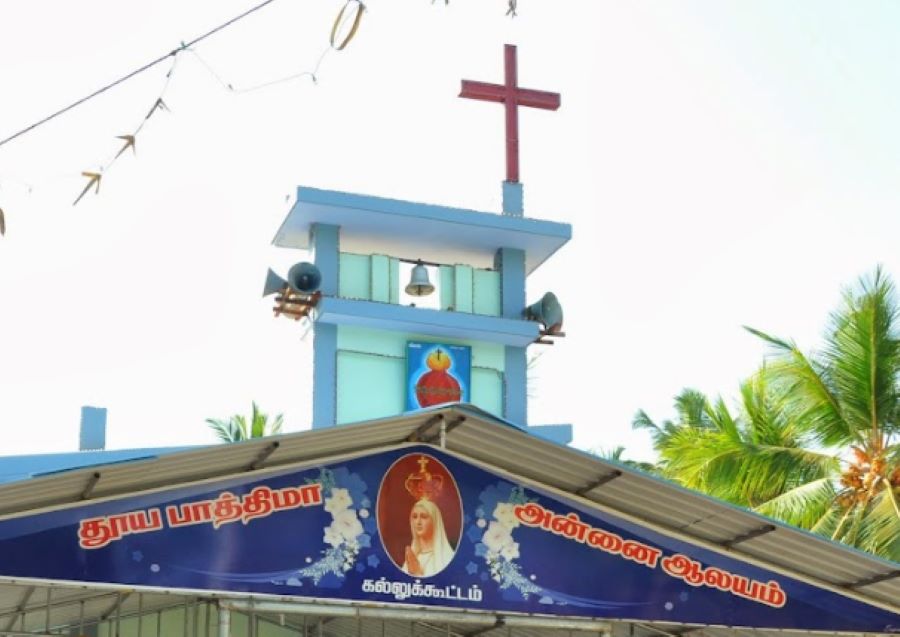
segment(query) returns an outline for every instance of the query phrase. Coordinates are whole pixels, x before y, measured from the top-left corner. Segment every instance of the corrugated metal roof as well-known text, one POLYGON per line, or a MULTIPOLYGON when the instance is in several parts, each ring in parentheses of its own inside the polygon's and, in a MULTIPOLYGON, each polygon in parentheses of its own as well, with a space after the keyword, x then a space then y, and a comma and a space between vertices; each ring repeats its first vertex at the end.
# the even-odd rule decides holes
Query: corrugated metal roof
MULTIPOLYGON (((115 464, 78 469, 0 486, 0 515, 13 516, 38 509, 80 502, 84 498, 116 497, 145 490, 316 461, 333 456, 353 455, 408 442, 438 443, 441 421, 446 425, 446 450, 603 509, 649 527, 711 549, 900 612, 900 564, 881 559, 678 486, 620 464, 538 438, 471 406, 453 406, 358 424, 296 433, 232 444, 190 450, 115 464)), ((2 610, 18 604, 14 597, 23 593, 21 588, 7 599, 0 588, 0 629, 2 633, 2 610)), ((711 628, 702 631, 716 637, 711 628)))
POLYGON ((12 482, 80 468, 151 458, 197 447, 176 447, 166 448, 99 451, 82 451, 69 453, 42 454, 14 456, 0 456, 0 483, 12 482))

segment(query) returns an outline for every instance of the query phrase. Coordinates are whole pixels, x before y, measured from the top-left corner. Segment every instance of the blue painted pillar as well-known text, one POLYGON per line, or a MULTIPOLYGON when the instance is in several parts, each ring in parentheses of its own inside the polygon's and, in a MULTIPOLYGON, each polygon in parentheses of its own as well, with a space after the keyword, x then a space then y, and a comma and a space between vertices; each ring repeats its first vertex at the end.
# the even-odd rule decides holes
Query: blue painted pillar
POLYGON ((503 204, 503 214, 507 215, 520 217, 524 216, 523 187, 521 183, 504 181, 502 186, 503 204))
MULTIPOLYGON (((313 428, 330 427, 336 425, 337 335, 337 326, 333 324, 325 324, 317 322, 314 327, 313 396, 313 428)), ((314 254, 314 261, 322 274, 321 293, 326 296, 336 296, 338 291, 339 259, 339 227, 334 225, 314 224, 311 230, 311 243, 314 254)))
MULTIPOLYGON (((502 248, 495 254, 495 267, 501 274, 501 314, 505 318, 522 320, 525 306, 525 253, 520 249, 502 248)), ((523 426, 527 426, 527 351, 525 347, 505 346, 504 418, 512 422, 523 426)))
MULTIPOLYGON (((501 292, 502 314, 503 318, 521 319, 525 306, 525 252, 515 249, 501 248, 495 258, 495 267, 501 272, 501 292)), ((504 417, 511 422, 527 426, 527 348, 505 346, 505 366, 504 417)), ((502 198, 503 214, 520 217, 524 216, 523 188, 521 183, 504 181, 502 185, 502 198)))

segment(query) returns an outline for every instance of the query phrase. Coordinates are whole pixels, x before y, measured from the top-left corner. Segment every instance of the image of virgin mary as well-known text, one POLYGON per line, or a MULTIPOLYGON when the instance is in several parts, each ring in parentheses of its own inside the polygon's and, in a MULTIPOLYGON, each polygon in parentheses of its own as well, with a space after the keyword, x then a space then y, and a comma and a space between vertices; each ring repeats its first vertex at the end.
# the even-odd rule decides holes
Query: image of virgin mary
POLYGON ((412 576, 429 577, 442 571, 450 562, 454 554, 454 549, 449 542, 440 510, 436 504, 429 499, 423 498, 415 503, 411 509, 409 523, 412 542, 406 546, 402 570, 412 576))

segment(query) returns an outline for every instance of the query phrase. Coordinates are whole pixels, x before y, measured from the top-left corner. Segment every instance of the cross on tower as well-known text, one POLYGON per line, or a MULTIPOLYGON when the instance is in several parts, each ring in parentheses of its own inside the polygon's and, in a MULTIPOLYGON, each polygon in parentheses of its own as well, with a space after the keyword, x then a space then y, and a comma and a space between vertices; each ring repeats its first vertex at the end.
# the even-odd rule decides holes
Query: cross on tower
POLYGON ((461 97, 503 103, 505 107, 506 131, 506 150, 507 182, 519 183, 518 139, 518 113, 517 109, 519 105, 557 111, 560 105, 560 94, 523 88, 517 87, 517 63, 515 46, 507 44, 505 48, 505 73, 504 84, 500 85, 462 79, 461 97))

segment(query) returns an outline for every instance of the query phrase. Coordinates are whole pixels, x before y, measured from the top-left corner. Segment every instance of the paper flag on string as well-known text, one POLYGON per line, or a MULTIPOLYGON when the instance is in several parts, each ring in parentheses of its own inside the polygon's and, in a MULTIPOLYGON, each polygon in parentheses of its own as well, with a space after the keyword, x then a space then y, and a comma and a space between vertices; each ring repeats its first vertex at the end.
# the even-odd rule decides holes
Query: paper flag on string
POLYGON ((134 135, 122 135, 116 137, 126 142, 114 158, 117 158, 130 147, 132 148, 134 154, 136 154, 135 137, 134 135))
POLYGON ((89 172, 82 172, 82 175, 90 179, 84 189, 78 197, 73 203, 73 206, 79 202, 92 186, 95 186, 95 194, 99 193, 100 180, 102 176, 101 173, 89 172))
POLYGON ((6 229, 4 213, 2 208, 0 208, 0 236, 5 235, 5 231, 6 229))
POLYGON ((164 110, 168 111, 170 110, 165 103, 161 97, 156 100, 153 106, 145 117, 145 120, 149 119, 157 110, 164 110))

